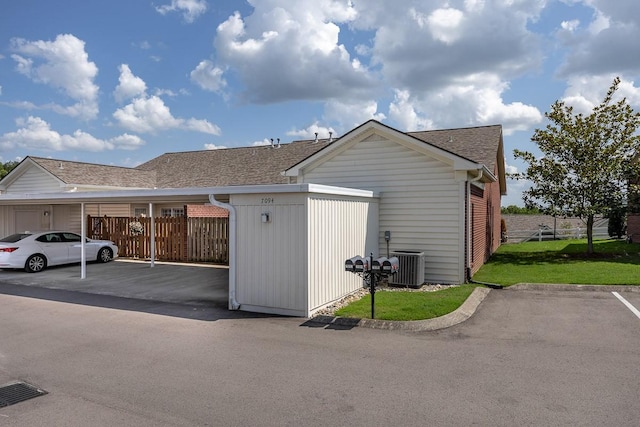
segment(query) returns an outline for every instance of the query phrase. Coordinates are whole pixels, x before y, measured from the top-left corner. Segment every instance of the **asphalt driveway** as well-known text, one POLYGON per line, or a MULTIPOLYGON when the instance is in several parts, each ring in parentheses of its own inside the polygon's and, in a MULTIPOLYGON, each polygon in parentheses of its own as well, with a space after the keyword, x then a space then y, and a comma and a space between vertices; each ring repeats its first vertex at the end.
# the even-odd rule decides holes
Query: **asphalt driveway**
MULTIPOLYGON (((52 425, 219 426, 472 426, 637 426, 640 411, 639 386, 640 319, 608 291, 493 290, 470 319, 449 329, 427 332, 375 330, 367 328, 333 329, 301 326, 300 318, 278 317, 245 317, 203 321, 0 294, 0 385, 19 379, 45 389, 49 394, 0 409, 0 426, 52 425)), ((640 308, 640 293, 620 292, 633 305, 640 308)))
POLYGON ((75 264, 49 268, 39 273, 29 273, 19 270, 0 270, 0 286, 4 284, 70 291, 85 293, 189 305, 226 307, 228 298, 228 268, 224 266, 158 263, 151 267, 149 262, 139 262, 124 260, 117 260, 109 263, 86 263, 86 279, 81 279, 81 264, 75 264))

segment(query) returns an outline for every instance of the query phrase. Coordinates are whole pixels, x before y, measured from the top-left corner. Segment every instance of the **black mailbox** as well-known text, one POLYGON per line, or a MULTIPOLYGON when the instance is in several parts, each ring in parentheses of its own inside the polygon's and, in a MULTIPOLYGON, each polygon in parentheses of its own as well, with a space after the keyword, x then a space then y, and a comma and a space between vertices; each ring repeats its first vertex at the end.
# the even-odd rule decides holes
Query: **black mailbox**
POLYGON ((392 257, 387 259, 385 257, 381 268, 382 273, 388 275, 397 273, 399 270, 399 259, 396 257, 392 257))
POLYGON ((377 273, 382 273, 383 271, 383 264, 389 260, 385 257, 381 257, 372 261, 372 267, 371 265, 372 272, 377 273))
POLYGON ((356 270, 356 262, 363 259, 359 256, 355 256, 345 261, 345 271, 351 272, 355 272, 356 270))
POLYGON ((354 264, 354 271, 357 272, 365 272, 369 270, 369 260, 368 256, 363 258, 358 256, 354 264))

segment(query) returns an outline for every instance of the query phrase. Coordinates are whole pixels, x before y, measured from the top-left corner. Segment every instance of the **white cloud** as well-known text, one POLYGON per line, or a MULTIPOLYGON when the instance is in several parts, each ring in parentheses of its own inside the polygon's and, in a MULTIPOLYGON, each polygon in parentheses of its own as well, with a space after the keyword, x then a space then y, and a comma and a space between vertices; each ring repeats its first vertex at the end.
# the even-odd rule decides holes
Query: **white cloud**
POLYGON ((203 60, 198 65, 190 74, 191 80, 197 84, 202 88, 209 91, 217 92, 223 89, 227 84, 223 76, 223 71, 221 68, 217 67, 209 60, 203 60))
POLYGON ((156 10, 160 13, 164 15, 170 12, 180 12, 183 14, 183 18, 186 22, 191 23, 199 16, 206 12, 207 8, 207 2, 203 0, 171 0, 170 4, 156 7, 156 10))
POLYGON ((117 102, 121 103, 141 95, 144 95, 147 89, 146 84, 142 79, 134 75, 127 64, 121 64, 119 68, 120 72, 119 83, 114 92, 114 97, 117 102))
POLYGON ((117 149, 134 150, 144 145, 144 141, 136 136, 125 134, 106 140, 97 138, 81 130, 77 130, 71 134, 61 134, 51 129, 50 124, 38 117, 30 116, 26 119, 17 119, 16 124, 21 128, 14 132, 6 133, 0 137, 0 146, 6 149, 19 148, 29 150, 62 151, 71 150, 90 151, 94 152, 117 149))
POLYGON ((448 85, 429 91, 414 93, 407 91, 397 90, 395 99, 390 106, 390 117, 405 128, 410 129, 460 127, 480 125, 502 124, 506 136, 518 130, 527 130, 542 121, 542 114, 536 107, 519 102, 505 103, 501 94, 508 88, 507 84, 499 80, 497 76, 489 74, 480 74, 455 81, 448 85))
POLYGON ((510 165, 506 164, 508 165, 505 165, 505 170, 507 174, 514 174, 518 172, 518 168, 516 166, 510 165))
POLYGON ((576 19, 577 20, 564 21, 560 24, 562 29, 572 33, 576 31, 579 27, 580 23, 580 21, 576 19))
POLYGON ((371 0, 366 7, 358 10, 358 18, 351 25, 358 29, 375 29, 372 62, 380 66, 385 82, 392 87, 414 93, 454 85, 458 81, 480 73, 490 73, 500 76, 501 80, 507 81, 539 68, 542 61, 541 39, 528 28, 531 21, 537 19, 544 6, 544 1, 513 1, 493 0, 464 2, 464 10, 454 7, 454 2, 428 2, 417 0, 406 0, 402 7, 392 8, 383 0, 371 0))
POLYGON ((215 125, 206 120, 201 120, 193 118, 188 119, 176 118, 173 116, 168 106, 165 105, 161 98, 154 96, 149 97, 141 97, 133 99, 131 103, 115 111, 113 116, 121 127, 134 132, 145 133, 156 133, 163 130, 176 129, 190 130, 209 134, 220 135, 220 129, 215 125))
POLYGON ((214 44, 218 61, 237 72, 245 89, 243 93, 244 98, 259 103, 270 103, 293 99, 322 100, 329 98, 359 98, 370 97, 377 84, 370 72, 358 62, 353 62, 345 46, 339 42, 340 24, 347 24, 355 19, 357 14, 351 2, 304 0, 293 2, 285 0, 275 0, 268 2, 251 2, 254 7, 253 13, 244 19, 238 11, 218 26, 214 44))
MULTIPOLYGON (((457 40, 462 36, 462 31, 461 24, 464 18, 463 12, 454 8, 448 7, 441 9, 436 9, 428 16, 427 21, 428 26, 433 38, 447 44, 451 44, 457 40)), ((419 19, 418 23, 422 22, 420 15, 416 13, 415 17, 419 19)))
POLYGON ((136 135, 132 135, 125 133, 121 135, 110 140, 117 148, 125 150, 134 150, 142 147, 146 142, 136 135))
POLYGON ((93 82, 99 70, 96 65, 88 59, 84 42, 71 34, 63 34, 56 37, 55 41, 30 41, 20 38, 11 39, 10 46, 15 53, 11 56, 16 62, 16 70, 38 83, 45 84, 59 90, 77 103, 71 106, 62 106, 56 105, 49 108, 59 113, 90 120, 96 117, 99 111, 97 101, 99 87, 93 82))
MULTIPOLYGON (((566 88, 562 101, 574 108, 574 113, 590 114, 593 110, 593 108, 601 103, 613 81, 616 76, 612 74, 607 75, 583 76, 573 76, 568 79, 566 88)), ((640 87, 636 87, 633 81, 625 80, 623 75, 617 92, 615 96, 614 101, 625 97, 629 103, 636 108, 640 107, 640 87)))
POLYGON ((256 141, 255 141, 250 145, 253 146, 263 146, 270 145, 271 143, 270 139, 266 138, 262 139, 264 140, 256 141))
POLYGON ((378 111, 378 103, 373 100, 343 99, 331 100, 325 103, 325 111, 323 116, 324 120, 336 122, 340 125, 340 130, 347 130, 359 125, 371 119, 381 121, 386 118, 385 114, 378 111))
POLYGON ((319 139, 330 138, 330 132, 334 139, 337 137, 337 133, 334 129, 330 127, 320 126, 317 121, 307 127, 303 129, 293 129, 287 132, 286 131, 286 135, 291 136, 302 139, 314 139, 317 132, 317 134, 319 139))
POLYGON ((204 144, 204 148, 207 150, 209 150, 224 149, 228 147, 224 146, 212 144, 206 143, 208 144, 204 144))
POLYGON ((400 128, 405 131, 414 131, 431 129, 435 126, 432 121, 426 118, 424 112, 416 111, 419 106, 412 104, 409 99, 411 94, 407 91, 396 90, 395 99, 390 105, 389 110, 389 115, 391 119, 400 124, 400 128))
POLYGON ((637 59, 640 55, 640 45, 636 42, 640 37, 640 9, 637 4, 637 0, 618 0, 614 2, 605 0, 581 0, 577 2, 583 7, 590 8, 593 12, 590 22, 585 22, 583 26, 563 27, 563 31, 558 31, 557 36, 558 40, 566 50, 564 61, 559 70, 559 76, 565 78, 589 75, 627 74, 636 76, 640 74, 640 63, 637 59))

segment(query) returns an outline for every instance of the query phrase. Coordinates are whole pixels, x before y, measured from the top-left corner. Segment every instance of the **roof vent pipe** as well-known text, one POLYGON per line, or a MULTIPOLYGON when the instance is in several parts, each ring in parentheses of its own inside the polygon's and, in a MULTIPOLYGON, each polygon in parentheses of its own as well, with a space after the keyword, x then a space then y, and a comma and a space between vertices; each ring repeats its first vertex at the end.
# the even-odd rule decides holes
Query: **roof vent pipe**
POLYGON ((280 138, 277 138, 277 144, 276 148, 280 148, 280 138))
POLYGON ((333 136, 332 138, 333 133, 331 130, 329 133, 329 142, 330 144, 333 140, 333 136))
POLYGON ((274 147, 274 139, 272 138, 270 138, 271 147, 274 147))
POLYGON ((64 169, 62 162, 60 162, 59 165, 59 169, 64 169))
POLYGON ((318 132, 315 132, 315 136, 314 143, 317 143, 318 141, 318 132))

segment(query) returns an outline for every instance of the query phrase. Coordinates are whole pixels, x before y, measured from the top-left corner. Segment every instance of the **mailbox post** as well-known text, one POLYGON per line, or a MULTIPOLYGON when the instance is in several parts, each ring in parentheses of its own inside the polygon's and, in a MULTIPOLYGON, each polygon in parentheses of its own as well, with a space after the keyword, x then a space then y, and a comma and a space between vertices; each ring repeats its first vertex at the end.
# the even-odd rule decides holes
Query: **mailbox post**
POLYGON ((379 279, 397 273, 399 269, 399 261, 397 257, 382 257, 375 259, 373 257, 373 252, 367 257, 355 256, 345 261, 345 271, 360 275, 368 285, 371 296, 371 318, 375 319, 375 296, 376 284, 379 279))

